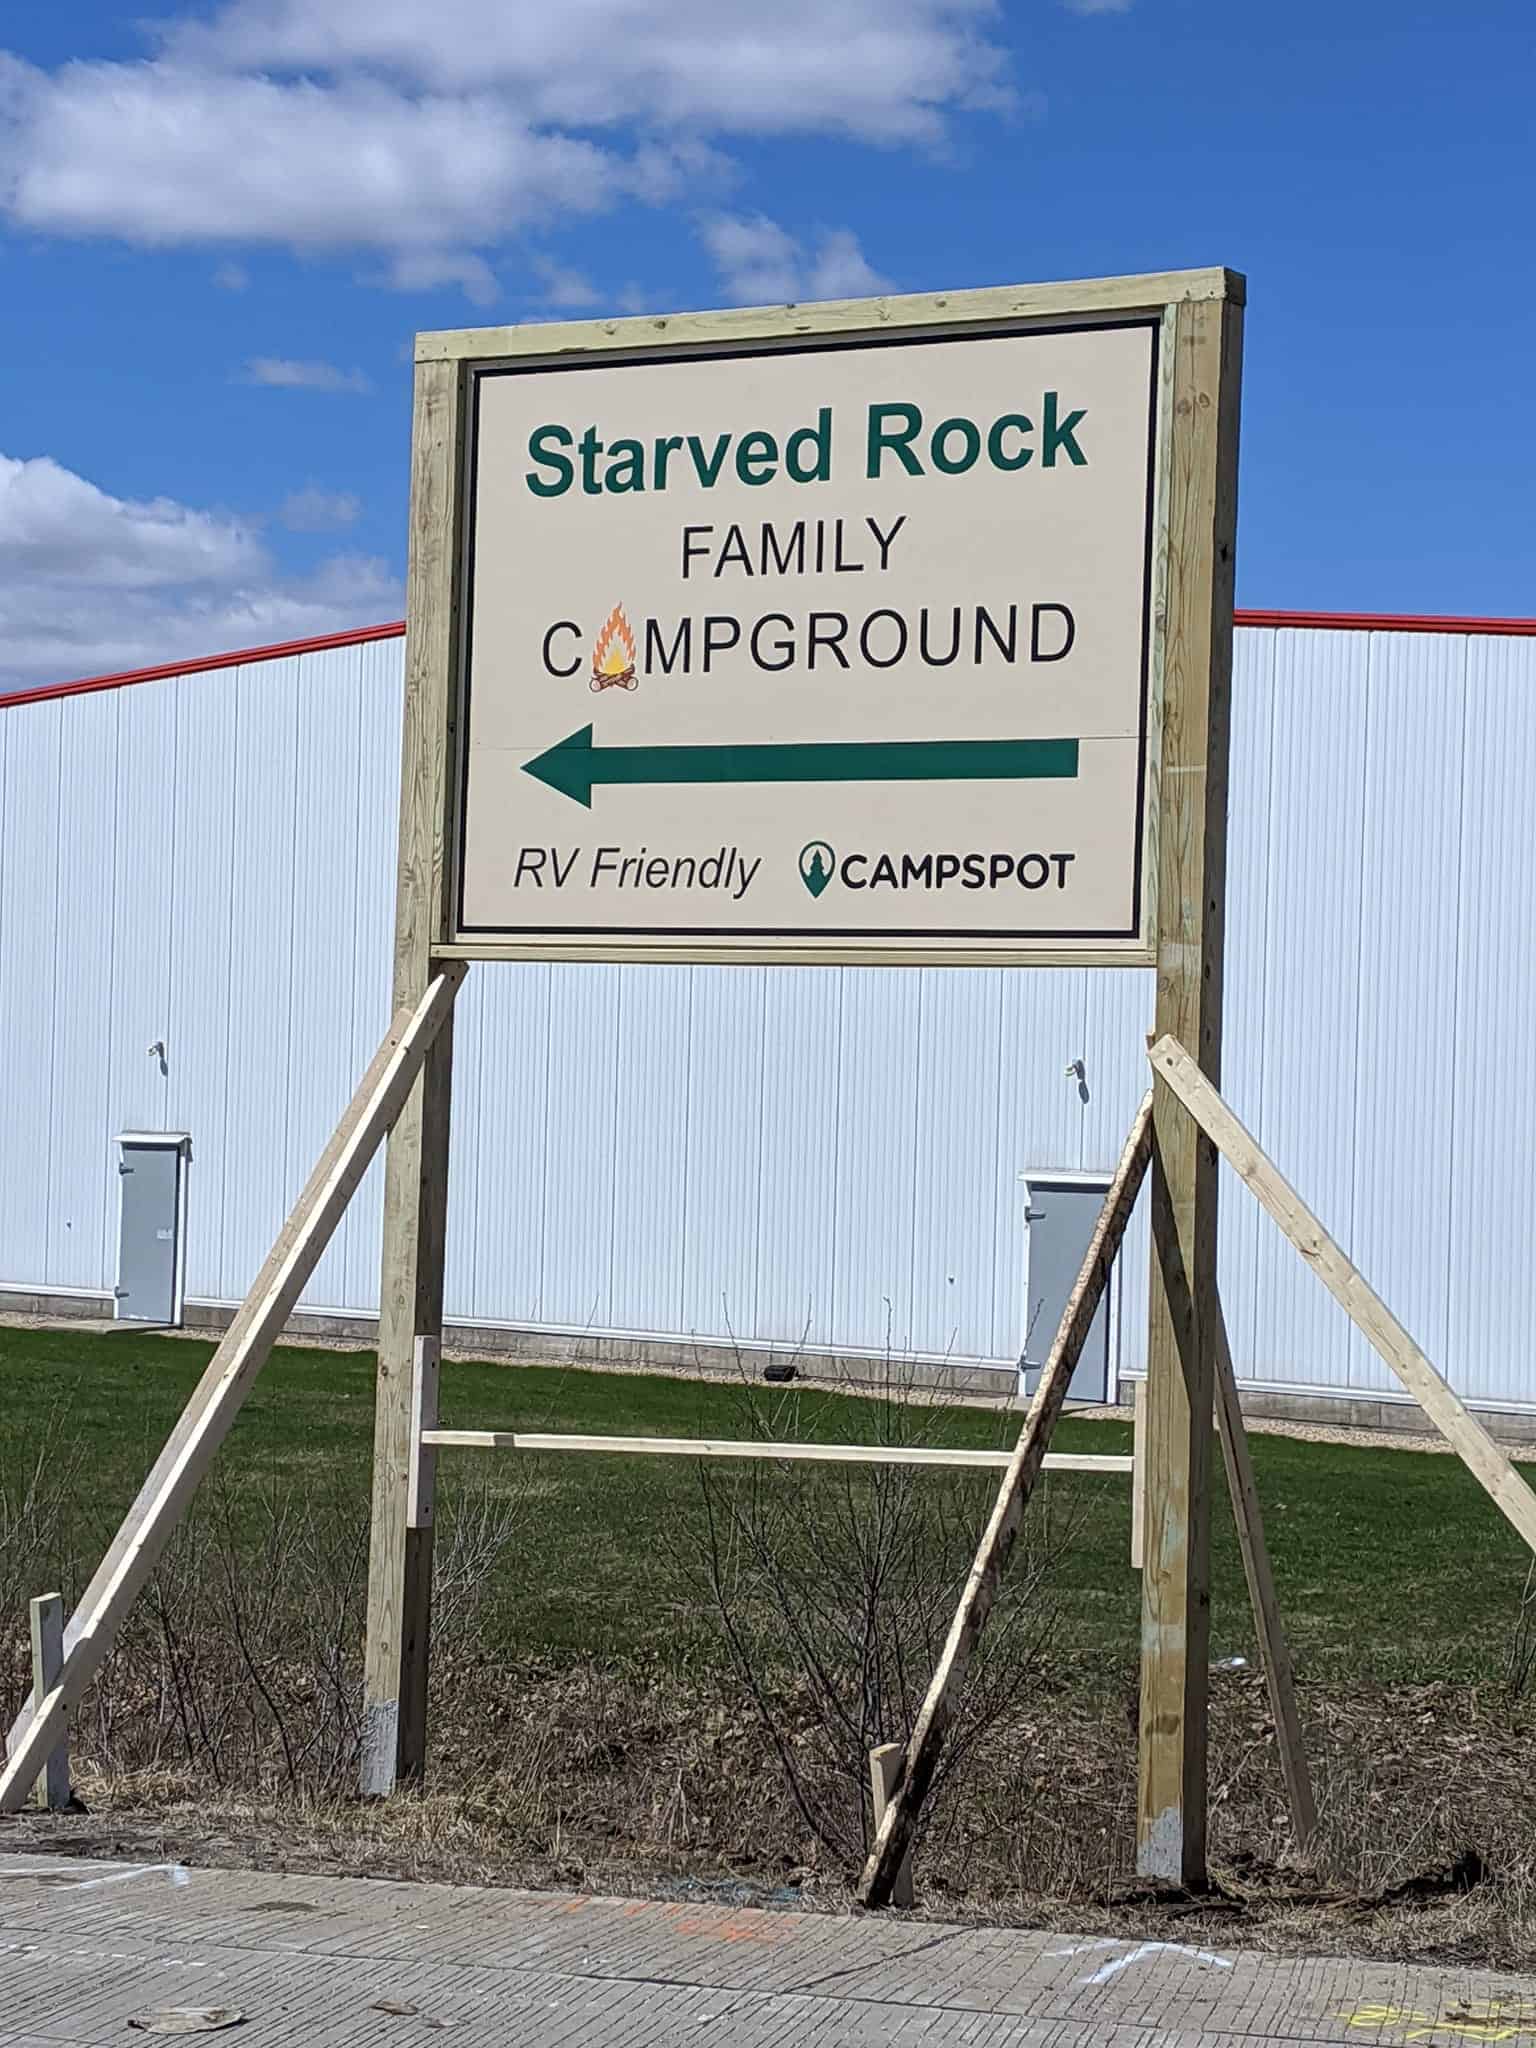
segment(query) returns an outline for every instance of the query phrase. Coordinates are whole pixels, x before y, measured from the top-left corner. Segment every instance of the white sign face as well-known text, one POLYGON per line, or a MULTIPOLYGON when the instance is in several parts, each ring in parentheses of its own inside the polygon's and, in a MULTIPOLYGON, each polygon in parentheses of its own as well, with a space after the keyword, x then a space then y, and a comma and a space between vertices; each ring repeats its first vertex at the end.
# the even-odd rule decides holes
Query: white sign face
POLYGON ((1143 317, 1107 324, 668 352, 616 361, 598 354, 473 368, 463 671, 458 943, 605 957, 1026 960, 1044 955, 1146 958, 1151 904, 1146 832, 1159 323, 1143 317))

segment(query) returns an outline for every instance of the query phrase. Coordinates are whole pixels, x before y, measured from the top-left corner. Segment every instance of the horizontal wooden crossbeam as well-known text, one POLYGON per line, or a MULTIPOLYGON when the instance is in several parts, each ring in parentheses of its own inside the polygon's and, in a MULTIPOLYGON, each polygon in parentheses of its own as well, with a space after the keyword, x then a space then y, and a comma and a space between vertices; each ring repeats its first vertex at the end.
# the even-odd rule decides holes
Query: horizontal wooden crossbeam
MULTIPOLYGON (((790 1442, 435 1429, 422 1431, 420 1444, 433 1449, 515 1450, 525 1452, 586 1452, 789 1462, 816 1462, 995 1470, 1006 1469, 1013 1454, 1010 1449, 976 1450, 891 1445, 871 1446, 790 1442)), ((1048 1471, 1129 1476, 1135 1463, 1130 1455, 1049 1453, 1043 1463, 1048 1471)))

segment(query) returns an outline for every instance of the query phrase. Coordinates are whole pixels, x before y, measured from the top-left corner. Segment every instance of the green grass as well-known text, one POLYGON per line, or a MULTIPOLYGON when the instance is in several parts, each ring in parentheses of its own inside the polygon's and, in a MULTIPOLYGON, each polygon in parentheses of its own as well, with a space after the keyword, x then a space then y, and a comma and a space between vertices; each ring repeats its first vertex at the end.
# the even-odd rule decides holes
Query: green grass
MULTIPOLYGON (((1490 1677, 1501 1669, 1529 1561, 1513 1533, 1455 1458, 1255 1436, 1253 1450, 1283 1611, 1304 1672, 1382 1681, 1490 1677)), ((515 1560, 495 1601, 509 1637, 532 1654, 618 1656, 658 1649, 714 1654, 688 1555, 696 1553, 700 1495, 697 1468, 688 1460, 446 1452, 440 1470, 445 1502, 468 1477, 528 1500, 515 1560)), ((211 1350, 185 1339, 0 1329, 0 1486, 17 1474, 50 1422, 82 1454, 79 1534, 71 1561, 82 1578, 94 1561, 89 1549, 127 1505, 211 1350)), ((369 1354, 278 1349, 252 1395, 220 1462, 238 1501, 290 1473, 362 1511, 371 1443, 373 1360, 369 1354)), ((751 1433, 746 1394, 737 1385, 457 1362, 443 1368, 444 1425, 632 1434, 737 1436, 751 1433)), ((1049 1481, 1053 1522, 1072 1531, 1050 1583, 1063 1611, 1062 1647, 1093 1658, 1131 1659, 1138 1636, 1138 1583, 1128 1568, 1128 1487, 1124 1481, 1062 1476, 1049 1481)), ((774 1436, 869 1441, 880 1433, 880 1404, 799 1388, 774 1399, 774 1436)), ((1213 1655, 1254 1655, 1244 1589, 1223 1491, 1214 1506, 1213 1655)), ((1017 1420, 948 1406, 921 1418, 921 1440, 973 1447, 1008 1442, 1017 1420)), ((1111 1452, 1130 1448, 1125 1426, 1065 1419, 1056 1448, 1111 1452)), ((843 1487, 847 1471, 799 1467, 784 1484, 843 1487)), ((980 1507, 994 1483, 981 1475, 963 1481, 980 1507)))

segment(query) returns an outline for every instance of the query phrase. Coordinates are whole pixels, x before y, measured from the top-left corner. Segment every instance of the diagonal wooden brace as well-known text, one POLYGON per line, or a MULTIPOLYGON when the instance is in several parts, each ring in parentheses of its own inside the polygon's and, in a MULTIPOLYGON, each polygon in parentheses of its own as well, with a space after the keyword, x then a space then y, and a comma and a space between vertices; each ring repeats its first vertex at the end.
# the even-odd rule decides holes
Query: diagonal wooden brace
POLYGON ((1013 1453, 923 1705, 908 1743, 903 1775, 881 1823, 857 1892, 860 1903, 877 1908, 889 1904, 912 1841, 918 1814, 932 1782, 956 1701, 977 1640, 989 1615, 1077 1363, 1102 1296, 1151 1156, 1152 1100, 1150 1093, 1140 1105, 1013 1453))
POLYGON ((467 963, 452 962, 435 974, 418 1005, 397 1014, 249 1294, 214 1355, 66 1630, 64 1663, 51 1693, 17 1722, 0 1782, 0 1812, 17 1812, 110 1646, 240 1409, 385 1134, 401 1110, 431 1044, 450 1015, 467 963))
POLYGON ((1163 1036, 1148 1052, 1151 1064, 1377 1352, 1420 1406, 1526 1543, 1536 1551, 1536 1496, 1506 1454, 1468 1409, 1269 1158, 1182 1045, 1171 1036, 1163 1036))

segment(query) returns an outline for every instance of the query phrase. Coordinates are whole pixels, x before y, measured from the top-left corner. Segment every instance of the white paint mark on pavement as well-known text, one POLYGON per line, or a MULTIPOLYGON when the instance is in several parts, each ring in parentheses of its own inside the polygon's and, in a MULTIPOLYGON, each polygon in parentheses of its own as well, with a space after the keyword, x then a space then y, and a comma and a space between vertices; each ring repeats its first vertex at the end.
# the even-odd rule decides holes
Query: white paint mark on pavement
POLYGON ((215 1968, 213 1961, 157 1955, 134 1951, 117 1951, 87 1948, 66 1948, 50 1949, 37 1943, 17 1942, 0 1942, 0 1955, 22 1956, 41 1961, 126 1962, 164 1968, 199 1970, 215 1968))
POLYGON ((1157 1954, 1176 1955, 1214 1967, 1229 1969, 1233 1966, 1231 1960, 1214 1953, 1180 1944, 1157 1941, 1142 1942, 1126 1954, 1112 1959, 1079 1981, 1084 1986, 1097 1986, 1130 1966, 1157 1954))
POLYGON ((58 1871, 41 1874, 44 1881, 61 1888, 74 1889, 94 1889, 122 1883, 141 1877, 163 1874, 171 1887, 186 1886, 190 1881, 190 1874, 184 1867, 174 1863, 144 1866, 130 1866, 101 1876, 79 1879, 74 1877, 73 1872, 58 1871))

